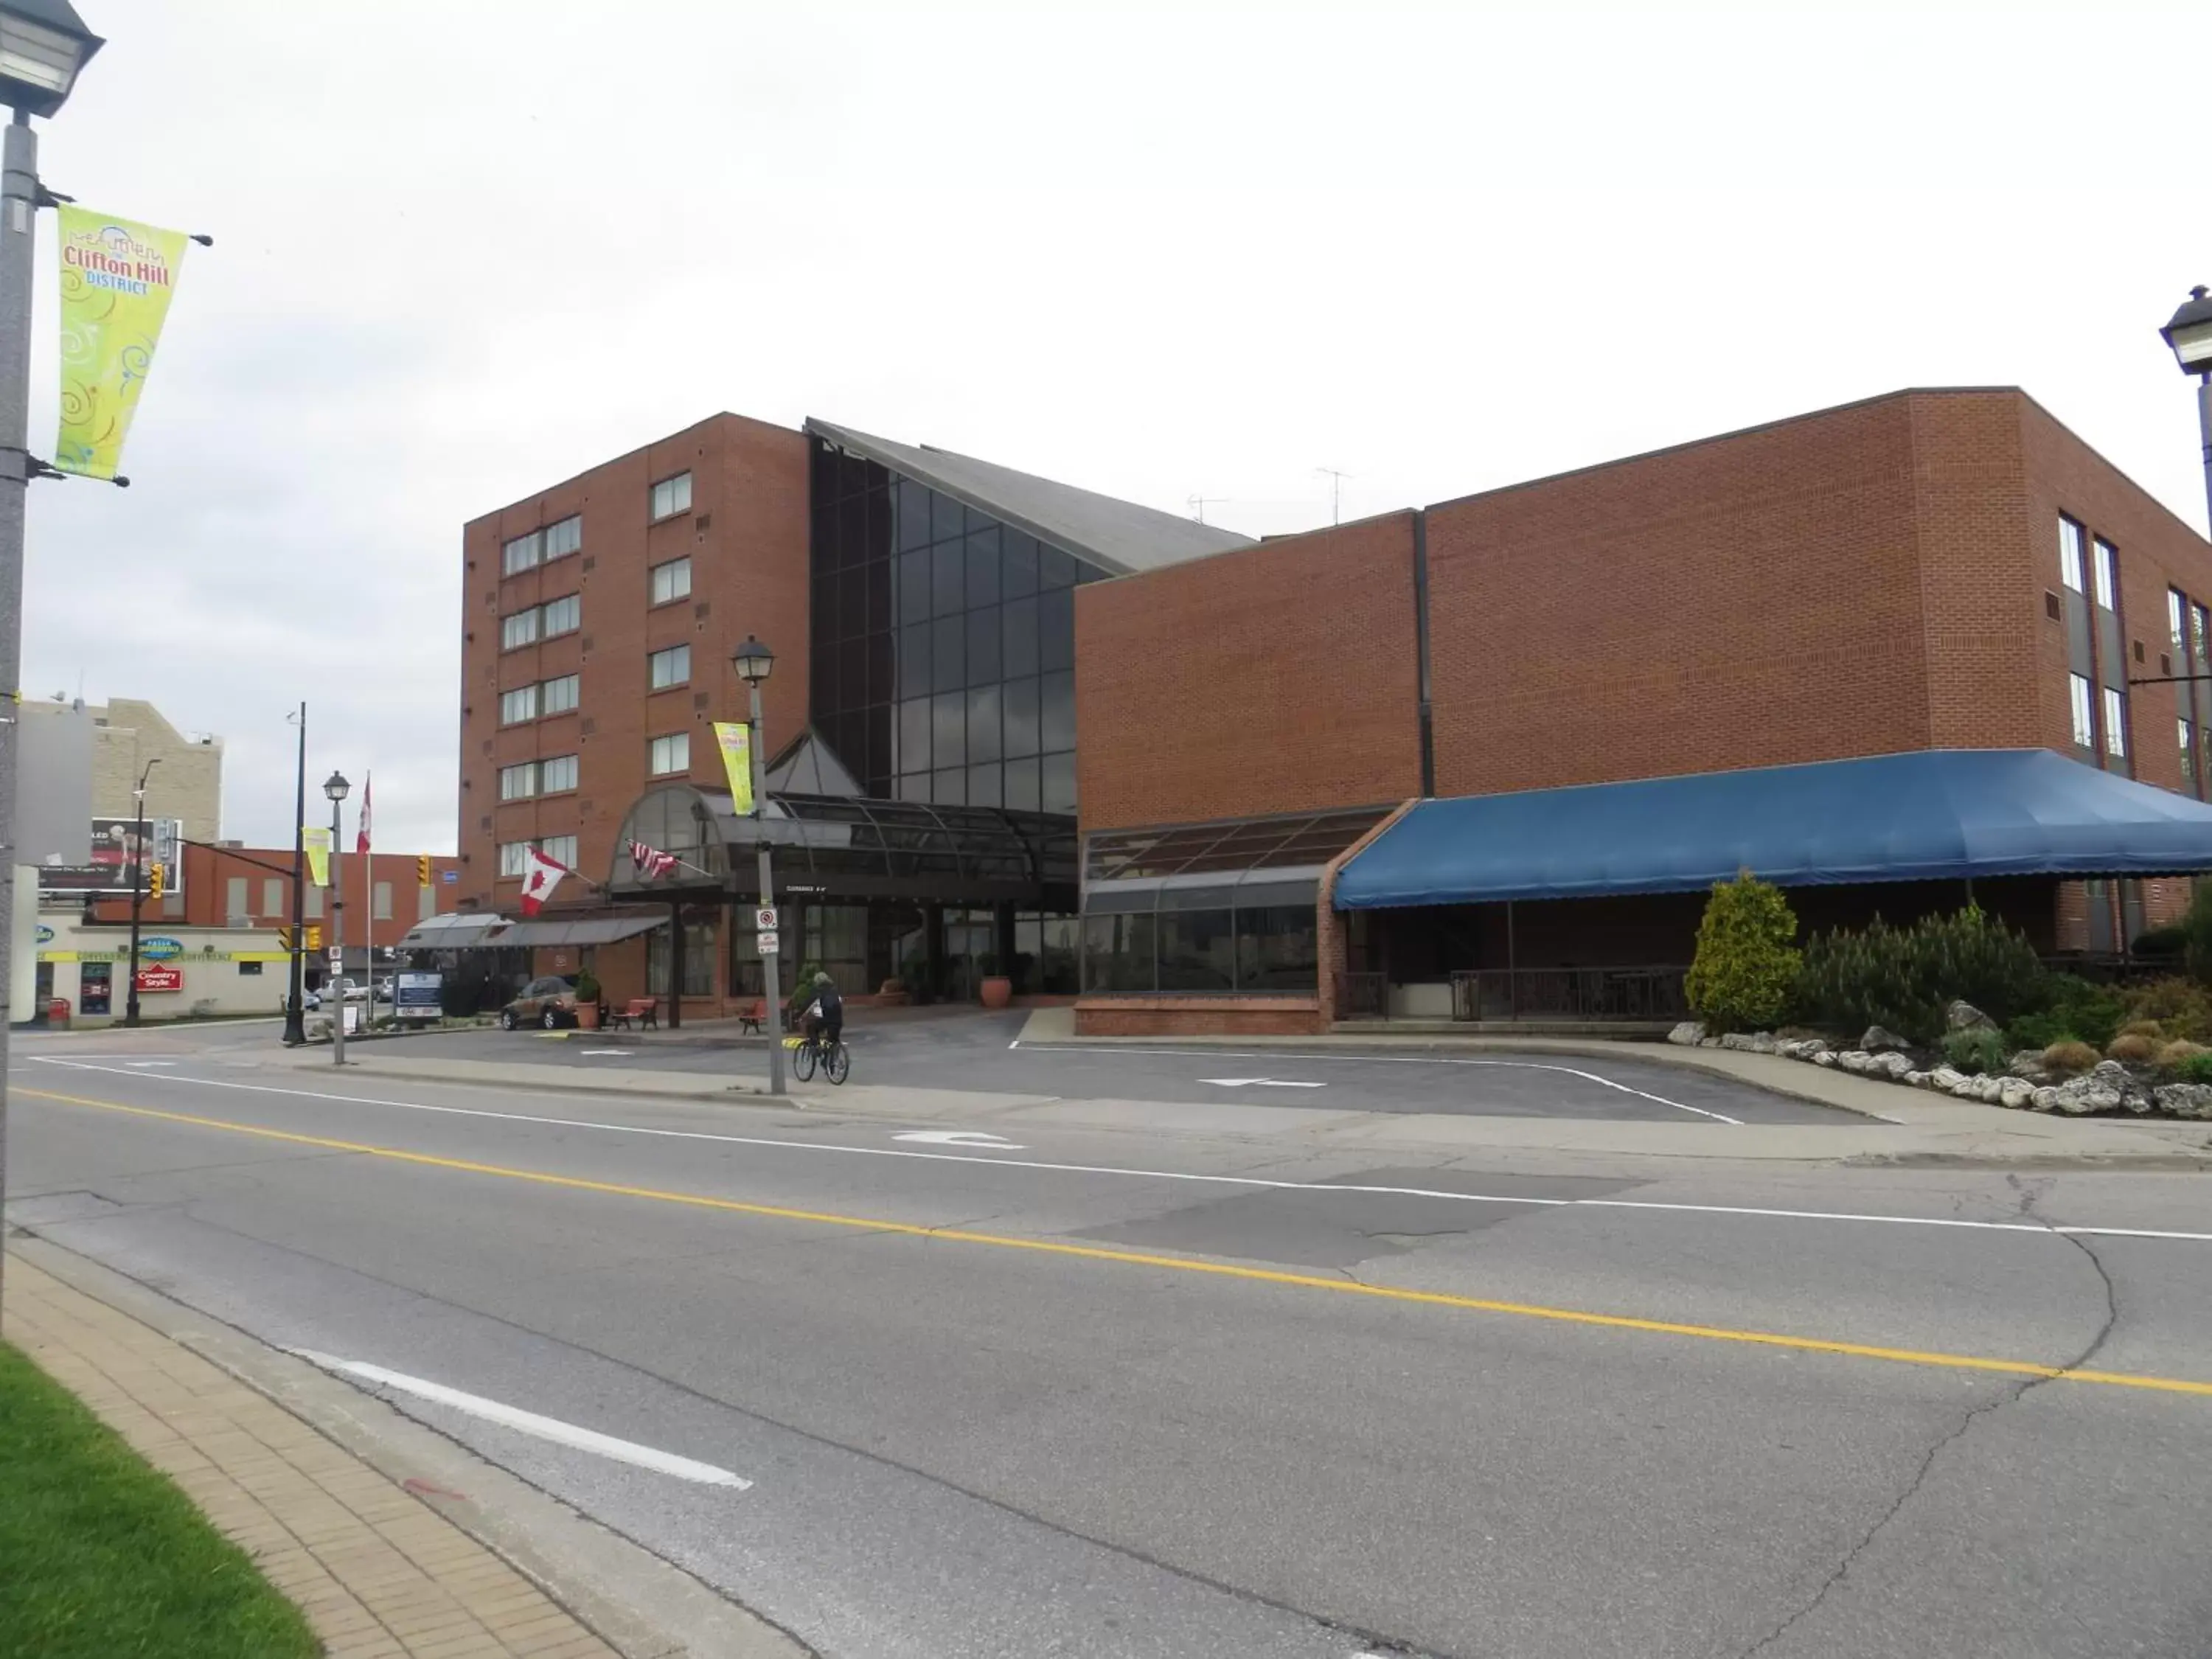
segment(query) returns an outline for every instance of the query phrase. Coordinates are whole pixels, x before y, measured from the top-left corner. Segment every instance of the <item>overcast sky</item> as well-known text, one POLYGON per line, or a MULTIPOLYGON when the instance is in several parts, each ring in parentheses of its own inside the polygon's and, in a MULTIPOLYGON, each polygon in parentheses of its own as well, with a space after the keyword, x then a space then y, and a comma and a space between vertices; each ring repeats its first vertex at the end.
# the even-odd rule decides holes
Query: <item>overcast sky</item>
MULTIPOLYGON (((225 834, 289 843, 293 772, 287 708, 310 702, 312 771, 374 772, 380 846, 453 849, 461 523, 720 409, 794 425, 811 414, 1054 477, 1257 533, 1328 522, 1331 467, 1342 470, 1345 517, 1421 503, 1910 385, 2019 383, 2195 526, 2206 521, 2191 395, 2154 330, 2211 267, 2201 6, 1759 7, 956 7, 471 0, 78 0, 107 45, 41 143, 44 178, 96 209, 217 237, 190 255, 125 463, 134 488, 42 482, 33 489, 25 692, 149 697, 180 725, 226 738, 225 834)), ((42 229, 32 442, 52 453, 54 276, 51 217, 42 229)))

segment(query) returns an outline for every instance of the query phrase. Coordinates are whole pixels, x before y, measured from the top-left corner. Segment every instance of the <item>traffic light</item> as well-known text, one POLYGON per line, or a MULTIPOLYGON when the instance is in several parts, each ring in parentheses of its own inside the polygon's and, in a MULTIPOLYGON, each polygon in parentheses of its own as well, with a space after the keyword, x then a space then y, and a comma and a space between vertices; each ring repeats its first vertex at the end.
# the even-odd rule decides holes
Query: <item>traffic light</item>
POLYGON ((280 949, 289 954, 294 948, 294 931, 291 927, 279 926, 275 931, 280 949))
POLYGON ((424 854, 416 856, 416 866, 418 887, 428 888, 432 885, 432 862, 429 855, 424 854))
POLYGON ((149 895, 150 898, 156 900, 162 898, 165 891, 165 866, 160 860, 150 863, 149 895))
POLYGON ((311 925, 307 927, 307 949, 310 951, 319 951, 322 947, 322 928, 318 925, 311 925))

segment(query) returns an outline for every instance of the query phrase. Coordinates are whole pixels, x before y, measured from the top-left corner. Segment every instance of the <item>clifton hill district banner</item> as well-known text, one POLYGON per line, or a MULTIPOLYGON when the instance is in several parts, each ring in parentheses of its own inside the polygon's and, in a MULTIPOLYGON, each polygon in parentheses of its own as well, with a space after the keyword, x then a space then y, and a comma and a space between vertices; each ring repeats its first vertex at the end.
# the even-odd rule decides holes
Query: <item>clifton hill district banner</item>
POLYGON ((747 816, 754 810, 750 750, 750 726, 742 723, 716 722, 712 726, 723 761, 735 814, 747 816))
POLYGON ((150 367, 187 244, 187 236, 62 204, 59 209, 61 280, 60 422, 53 464, 63 471, 111 481, 118 473, 125 436, 150 367))

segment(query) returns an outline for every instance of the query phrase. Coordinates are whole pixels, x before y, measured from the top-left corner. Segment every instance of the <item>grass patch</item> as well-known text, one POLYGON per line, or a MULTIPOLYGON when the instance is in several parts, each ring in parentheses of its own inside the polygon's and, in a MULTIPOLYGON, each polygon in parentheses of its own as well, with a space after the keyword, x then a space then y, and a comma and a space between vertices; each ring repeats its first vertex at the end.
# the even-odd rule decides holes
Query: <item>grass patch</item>
POLYGON ((14 1346, 0 1342, 0 1654, 68 1659, 310 1659, 323 1651, 300 1611, 266 1582, 246 1555, 212 1528, 187 1497, 14 1346))

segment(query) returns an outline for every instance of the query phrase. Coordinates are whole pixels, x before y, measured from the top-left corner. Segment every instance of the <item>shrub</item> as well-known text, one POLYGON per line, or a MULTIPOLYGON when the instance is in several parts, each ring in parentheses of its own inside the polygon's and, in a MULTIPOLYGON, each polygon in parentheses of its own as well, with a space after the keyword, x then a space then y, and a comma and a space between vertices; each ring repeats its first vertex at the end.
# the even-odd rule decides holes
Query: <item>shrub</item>
POLYGON ((1942 1050, 1948 1063, 1964 1073, 2000 1074, 2007 1070, 2011 1052, 1999 1031, 1986 1027, 1951 1031, 1943 1039, 1942 1050))
POLYGON ((2124 1033, 2134 1023, 2155 1022, 2162 1036, 2200 1042, 2212 1041, 2212 994, 2191 981, 2176 976, 2159 980, 2134 988, 2125 994, 2130 1024, 2121 1027, 2124 1033))
POLYGON ((2106 1048, 2106 1057, 2130 1065, 2146 1065, 2154 1059, 2162 1046, 2157 1038, 2144 1034, 2123 1034, 2114 1038, 2106 1048))
POLYGON ((601 1000, 602 990, 600 983, 590 969, 585 969, 579 973, 575 981, 575 994, 580 1004, 594 1004, 601 1000))
POLYGON ((2154 1019, 2135 1018, 2120 1026, 2117 1036, 2141 1036, 2162 1040, 2167 1036, 2161 1024, 2154 1019))
POLYGON ((2046 1069, 2054 1073, 2077 1073, 2089 1070, 2097 1063, 2099 1056, 2095 1049, 2080 1041, 2068 1040, 2052 1043, 2043 1052, 2042 1061, 2046 1069))
POLYGON ((1716 884, 1701 922, 1695 954, 1685 984, 1690 1009, 1715 1033, 1771 1029, 1788 1010, 1799 969, 1799 954, 1793 945, 1796 921, 1781 890, 1744 872, 1731 883, 1716 884))
POLYGON ((2025 938, 1971 907, 1954 915, 1927 916, 1908 928, 1893 928, 1877 917, 1861 931, 1824 933, 1808 942, 1797 994, 1803 1013, 1833 1030, 1854 1032, 1879 1023, 1919 1043, 1933 1042, 1944 1034, 1948 1004, 1962 998, 2001 1023, 2043 1008, 2051 1000, 2051 978, 2025 938))
POLYGON ((2008 1024, 2008 1038, 2018 1048, 2045 1048, 2062 1042, 2081 1041, 2099 1049, 2112 1039, 2128 1012, 2122 994, 2110 988, 2094 985, 2072 975, 2049 975, 2046 1007, 2012 1018, 2008 1024))
POLYGON ((2199 878, 2193 885, 2191 904, 2176 927, 2181 935, 2183 963, 2190 977, 2200 982, 2212 981, 2212 880, 2199 878))
POLYGON ((2196 1084, 2212 1084, 2212 1051, 2189 1056, 2174 1068, 2178 1080, 2196 1084))
POLYGON ((2212 1048, 2189 1041, 2177 1040, 2165 1043, 2157 1054, 2155 1063, 2162 1071, 2175 1072, 2180 1070, 2185 1062, 2200 1056, 2212 1056, 2212 1048))
POLYGON ((2130 947, 2133 954, 2140 957, 2154 958, 2181 956, 2185 952, 2188 934, 2180 923, 2146 930, 2136 937, 2130 947))

